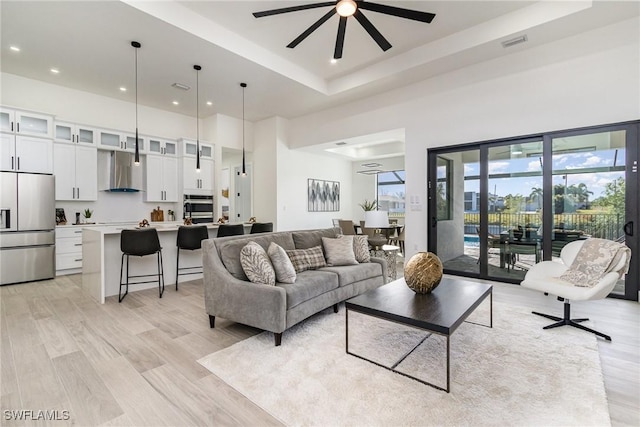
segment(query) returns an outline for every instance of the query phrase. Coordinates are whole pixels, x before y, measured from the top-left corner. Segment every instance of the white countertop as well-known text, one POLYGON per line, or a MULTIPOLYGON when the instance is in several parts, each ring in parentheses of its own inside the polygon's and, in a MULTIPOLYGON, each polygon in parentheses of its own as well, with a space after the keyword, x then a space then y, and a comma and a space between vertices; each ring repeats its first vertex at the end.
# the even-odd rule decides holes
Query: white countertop
MULTIPOLYGON (((124 229, 139 228, 137 223, 135 224, 131 223, 125 224, 119 223, 121 224, 97 224, 87 228, 87 230, 100 233, 105 235, 118 234, 124 229)), ((176 232, 183 223, 181 222, 150 222, 150 228, 155 228, 159 233, 168 232, 176 232)), ((220 224, 214 223, 200 223, 193 226, 205 226, 209 229, 217 229, 220 224)), ((243 224, 246 226, 250 226, 250 224, 243 224)))

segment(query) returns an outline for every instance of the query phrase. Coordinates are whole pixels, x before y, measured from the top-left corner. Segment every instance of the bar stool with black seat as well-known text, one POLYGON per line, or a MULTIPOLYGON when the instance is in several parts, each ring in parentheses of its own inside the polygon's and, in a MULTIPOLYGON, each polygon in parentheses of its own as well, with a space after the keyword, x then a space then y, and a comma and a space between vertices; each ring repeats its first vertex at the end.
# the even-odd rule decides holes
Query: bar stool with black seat
POLYGON ((221 224, 218 226, 217 237, 222 237, 238 235, 244 235, 244 224, 221 224))
POLYGON ((177 292, 179 286, 178 279, 180 275, 189 275, 202 273, 202 265, 189 267, 179 267, 180 249, 192 251, 201 249, 202 245, 202 240, 208 239, 208 231, 206 226, 179 226, 177 235, 176 266, 176 278, 175 287, 177 292))
POLYGON ((269 232, 273 232, 273 224, 274 223, 271 222, 267 223, 253 223, 251 228, 250 230, 250 234, 262 233, 269 232))
POLYGON ((155 228, 145 228, 141 229, 125 229, 121 231, 121 235, 120 244, 122 253, 120 277, 119 298, 120 303, 128 293, 129 285, 134 284, 150 283, 158 281, 159 291, 159 296, 161 299, 164 291, 164 279, 161 248, 157 231, 155 228), (130 255, 140 257, 157 254, 157 274, 151 274, 130 275, 129 260, 130 255), (125 256, 126 258, 126 281, 122 284, 123 275, 123 271, 125 256), (153 277, 157 277, 153 280, 138 280, 144 278, 153 277), (122 295, 122 287, 126 285, 126 291, 122 295), (133 278, 137 280, 133 282, 128 281, 133 278))

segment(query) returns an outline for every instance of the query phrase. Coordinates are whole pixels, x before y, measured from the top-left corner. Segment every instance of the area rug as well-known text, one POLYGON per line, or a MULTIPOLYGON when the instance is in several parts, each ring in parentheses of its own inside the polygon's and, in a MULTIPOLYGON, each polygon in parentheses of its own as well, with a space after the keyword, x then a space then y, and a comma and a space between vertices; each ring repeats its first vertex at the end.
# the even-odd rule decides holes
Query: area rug
MULTIPOLYGON (((493 329, 464 322, 451 337, 451 393, 443 392, 345 353, 345 310, 342 304, 338 315, 327 309, 284 332, 281 347, 274 347, 273 334, 265 332, 200 359, 200 363, 235 389, 285 424, 295 426, 432 426, 465 425, 562 426, 611 425, 596 340, 593 335, 568 327, 542 331, 546 320, 520 309, 494 302, 493 329)), ((426 332, 349 311, 349 350, 389 366, 427 336, 426 332)), ((430 382, 445 386, 446 341, 444 337, 432 333, 397 369, 430 382)), ((468 320, 488 324, 488 305, 485 301, 468 320)))

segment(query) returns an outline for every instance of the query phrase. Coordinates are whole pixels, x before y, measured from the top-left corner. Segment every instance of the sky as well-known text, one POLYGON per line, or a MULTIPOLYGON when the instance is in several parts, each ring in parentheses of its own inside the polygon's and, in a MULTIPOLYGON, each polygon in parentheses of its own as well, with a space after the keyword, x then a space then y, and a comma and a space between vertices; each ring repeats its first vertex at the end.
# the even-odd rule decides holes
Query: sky
MULTIPOLYGON (((497 178, 489 178, 489 184, 490 191, 493 195, 494 191, 500 196, 521 194, 528 197, 534 187, 542 188, 542 172, 541 157, 530 158, 515 158, 507 160, 489 161, 489 174, 497 174, 520 172, 539 172, 540 176, 497 178)), ((614 165, 615 149, 589 152, 583 152, 553 155, 553 171, 565 170, 574 172, 584 168, 609 167, 614 165)), ((566 175, 566 186, 576 185, 584 183, 589 191, 594 193, 590 197, 590 201, 604 194, 605 186, 619 177, 624 177, 624 171, 617 172, 600 172, 569 174, 553 174, 553 185, 564 184, 566 175)), ((479 163, 467 163, 465 167, 465 176, 479 175, 479 163)), ((479 180, 466 180, 465 185, 465 191, 474 191, 479 192, 479 180)), ((617 149, 616 166, 625 165, 625 149, 617 149)))

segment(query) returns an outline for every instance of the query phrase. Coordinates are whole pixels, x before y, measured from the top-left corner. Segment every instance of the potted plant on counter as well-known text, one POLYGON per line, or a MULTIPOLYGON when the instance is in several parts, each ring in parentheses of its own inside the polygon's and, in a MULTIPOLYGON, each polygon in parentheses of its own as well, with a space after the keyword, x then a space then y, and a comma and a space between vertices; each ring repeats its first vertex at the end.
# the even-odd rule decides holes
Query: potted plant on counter
POLYGON ((368 201, 366 198, 363 203, 359 204, 359 205, 365 212, 370 211, 376 210, 377 208, 377 200, 368 201))
POLYGON ((85 217, 86 223, 92 223, 89 221, 92 216, 93 211, 92 211, 89 209, 85 209, 83 215, 85 217))

